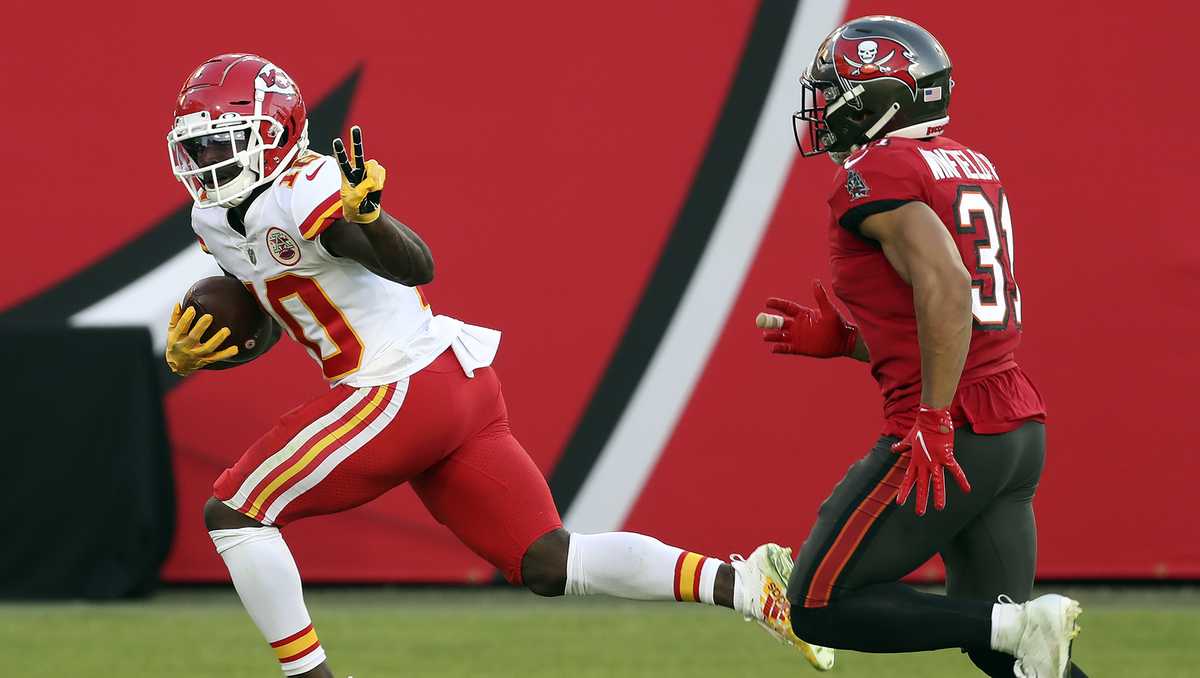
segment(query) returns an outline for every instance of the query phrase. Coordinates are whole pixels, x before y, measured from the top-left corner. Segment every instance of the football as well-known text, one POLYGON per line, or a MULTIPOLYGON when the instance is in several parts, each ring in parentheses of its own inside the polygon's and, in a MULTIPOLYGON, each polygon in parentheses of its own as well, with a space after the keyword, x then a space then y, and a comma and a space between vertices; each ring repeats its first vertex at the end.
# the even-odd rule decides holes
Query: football
POLYGON ((229 328, 231 334, 221 348, 233 345, 238 346, 239 353, 227 362, 243 363, 254 359, 265 350, 271 329, 270 316, 264 312, 258 302, 240 281, 228 276, 213 276, 199 280, 186 292, 180 308, 185 311, 190 305, 196 308, 196 320, 207 313, 214 317, 205 339, 224 326, 229 328))

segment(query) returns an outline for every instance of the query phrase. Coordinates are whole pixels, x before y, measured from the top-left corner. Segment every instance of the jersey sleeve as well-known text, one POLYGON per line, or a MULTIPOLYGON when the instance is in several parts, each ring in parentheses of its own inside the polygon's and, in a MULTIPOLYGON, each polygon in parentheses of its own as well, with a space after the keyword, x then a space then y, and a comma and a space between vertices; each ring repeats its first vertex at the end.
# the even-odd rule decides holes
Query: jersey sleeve
POLYGON ((928 202, 926 182, 920 168, 913 164, 913 154, 906 149, 872 145, 863 152, 852 156, 837 173, 834 188, 829 200, 833 216, 840 226, 858 235, 863 221, 871 215, 892 210, 908 202, 917 201, 928 202))
POLYGON ((328 156, 317 156, 296 169, 291 185, 291 212, 300 235, 307 240, 313 240, 334 222, 342 217, 342 209, 340 196, 341 180, 340 171, 335 160, 328 156))

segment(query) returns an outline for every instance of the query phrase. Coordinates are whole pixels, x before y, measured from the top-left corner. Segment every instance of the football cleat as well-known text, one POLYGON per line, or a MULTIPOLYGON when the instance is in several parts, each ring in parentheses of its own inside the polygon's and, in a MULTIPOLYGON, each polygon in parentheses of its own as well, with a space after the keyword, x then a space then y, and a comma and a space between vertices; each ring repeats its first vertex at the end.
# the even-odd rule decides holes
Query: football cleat
POLYGON ((1080 604, 1075 600, 1056 594, 1047 594, 1020 605, 1022 628, 1016 651, 1017 660, 1014 665, 1014 675, 1018 678, 1065 678, 1069 672, 1072 642, 1081 630, 1076 621, 1082 611, 1080 604))
POLYGON ((790 605, 786 597, 786 587, 793 565, 791 550, 769 542, 758 547, 746 558, 739 555, 731 555, 730 561, 744 593, 747 609, 742 611, 748 621, 753 619, 775 639, 798 650, 813 667, 822 672, 833 668, 835 656, 832 649, 810 644, 797 637, 792 628, 790 617, 790 605))

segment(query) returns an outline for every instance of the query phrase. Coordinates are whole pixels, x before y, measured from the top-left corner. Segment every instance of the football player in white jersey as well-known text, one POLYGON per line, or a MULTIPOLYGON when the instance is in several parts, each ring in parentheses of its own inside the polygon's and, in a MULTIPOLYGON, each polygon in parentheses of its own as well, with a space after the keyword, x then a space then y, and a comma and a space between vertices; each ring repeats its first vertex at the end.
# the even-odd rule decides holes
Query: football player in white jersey
MULTIPOLYGON (((431 252, 419 236, 379 207, 387 172, 374 160, 365 160, 360 130, 353 128, 350 154, 337 139, 334 158, 308 151, 306 110, 296 84, 278 67, 253 54, 223 54, 204 63, 184 82, 168 141, 174 173, 194 198, 193 227, 201 243, 227 274, 245 283, 277 324, 308 351, 332 386, 329 392, 289 412, 220 476, 204 509, 205 523, 249 615, 276 653, 286 676, 333 676, 303 600, 299 573, 279 528, 302 517, 340 512, 365 503, 408 481, 432 514, 511 581, 544 596, 604 594, 634 599, 700 602, 733 608, 799 650, 818 669, 832 666, 832 651, 806 644, 792 633, 784 591, 792 563, 788 549, 763 544, 748 558, 722 562, 634 533, 574 534, 565 531, 543 476, 511 432, 499 381, 491 367, 501 334, 432 313, 417 287, 433 279, 431 252)), ((165 357, 176 374, 232 367, 237 347, 219 348, 230 332, 223 327, 205 337, 213 318, 175 307, 165 357)))

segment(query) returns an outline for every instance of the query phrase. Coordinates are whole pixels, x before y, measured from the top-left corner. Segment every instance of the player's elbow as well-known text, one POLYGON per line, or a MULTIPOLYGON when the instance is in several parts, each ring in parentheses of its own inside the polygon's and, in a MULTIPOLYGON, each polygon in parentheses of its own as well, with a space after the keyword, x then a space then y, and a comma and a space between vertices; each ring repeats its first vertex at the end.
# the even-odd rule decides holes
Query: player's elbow
POLYGON ((941 265, 926 266, 913 270, 914 301, 917 307, 918 315, 926 315, 940 318, 957 326, 968 322, 971 315, 972 281, 970 275, 959 260, 941 265))
POLYGON ((956 259, 951 261, 937 262, 925 267, 916 269, 913 276, 913 286, 927 294, 948 300, 952 302, 964 302, 969 307, 972 281, 971 276, 961 261, 956 259))
POLYGON ((972 278, 962 262, 957 260, 943 268, 946 270, 940 271, 940 283, 945 290, 947 295, 957 300, 965 300, 969 306, 972 278))
POLYGON ((947 281, 948 290, 959 306, 969 310, 971 306, 971 300, 972 278, 970 274, 961 262, 956 262, 956 267, 952 271, 947 273, 948 283, 947 281))
POLYGON ((397 283, 412 287, 429 284, 434 279, 434 264, 431 256, 426 248, 420 248, 389 258, 381 258, 376 272, 383 277, 397 283))
POLYGON ((427 285, 433 281, 435 272, 435 267, 433 259, 428 249, 423 249, 422 256, 417 257, 409 276, 410 281, 408 285, 413 286, 427 285))

